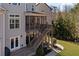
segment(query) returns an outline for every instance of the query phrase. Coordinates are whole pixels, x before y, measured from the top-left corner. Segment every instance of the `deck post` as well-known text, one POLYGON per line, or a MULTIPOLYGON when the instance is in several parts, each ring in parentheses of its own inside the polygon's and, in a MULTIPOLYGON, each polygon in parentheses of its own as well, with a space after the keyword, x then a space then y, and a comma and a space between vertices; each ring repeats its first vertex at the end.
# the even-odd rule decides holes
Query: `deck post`
POLYGON ((30 42, 30 15, 28 21, 29 19, 29 45, 31 45, 30 42))

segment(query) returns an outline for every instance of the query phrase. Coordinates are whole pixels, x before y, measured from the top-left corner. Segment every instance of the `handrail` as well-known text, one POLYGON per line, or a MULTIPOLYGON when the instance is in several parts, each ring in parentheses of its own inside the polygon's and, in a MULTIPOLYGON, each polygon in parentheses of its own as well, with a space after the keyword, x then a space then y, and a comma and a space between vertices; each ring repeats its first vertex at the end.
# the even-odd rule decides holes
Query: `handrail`
MULTIPOLYGON (((31 42, 32 46, 38 38, 38 36, 39 38, 41 34, 39 32, 39 36, 38 33, 31 42)), ((46 29, 45 25, 43 28, 41 25, 42 29, 41 27, 42 30, 39 29, 39 30, 41 33, 46 29)))
POLYGON ((34 45, 36 48, 37 46, 36 47, 37 43, 39 46, 38 42, 39 44, 43 39, 42 40, 43 36, 44 35, 49 32, 49 30, 45 30, 47 31, 44 31, 42 35, 37 41, 34 45))
POLYGON ((37 39, 39 40, 36 40, 34 46, 33 44, 33 49, 36 50, 37 48, 41 43, 43 39, 42 40, 43 36, 44 35, 49 32, 51 28, 49 26, 48 28, 44 30, 44 32, 40 35, 42 36, 37 39))
MULTIPOLYGON (((33 41, 31 41, 32 46, 38 38, 39 36, 40 38, 41 33, 37 33, 34 38, 33 41)), ((41 30, 43 28, 41 24, 39 28, 42 27, 41 30)), ((41 32, 40 28, 39 31, 40 32, 41 32)), ((42 30, 42 32, 43 32, 43 31, 42 30)))

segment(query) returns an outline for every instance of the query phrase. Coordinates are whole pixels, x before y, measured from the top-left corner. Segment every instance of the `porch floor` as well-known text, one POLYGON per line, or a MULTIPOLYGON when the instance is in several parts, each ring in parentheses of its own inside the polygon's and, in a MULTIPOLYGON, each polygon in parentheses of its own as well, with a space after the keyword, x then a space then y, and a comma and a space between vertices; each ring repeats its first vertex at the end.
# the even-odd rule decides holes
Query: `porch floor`
POLYGON ((26 47, 24 47, 15 51, 11 52, 11 56, 30 56, 36 53, 35 52, 32 48, 26 47))

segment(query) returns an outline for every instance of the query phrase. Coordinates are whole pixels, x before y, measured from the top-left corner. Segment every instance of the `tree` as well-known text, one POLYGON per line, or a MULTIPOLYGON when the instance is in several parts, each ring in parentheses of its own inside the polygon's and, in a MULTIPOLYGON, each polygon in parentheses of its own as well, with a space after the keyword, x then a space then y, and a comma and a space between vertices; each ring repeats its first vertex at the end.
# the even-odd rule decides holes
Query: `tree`
POLYGON ((55 37, 62 38, 62 39, 68 39, 69 41, 70 39, 72 40, 72 39, 75 39, 77 34, 76 34, 76 17, 75 16, 74 13, 72 13, 71 12, 67 10, 66 6, 65 6, 65 12, 59 12, 58 19, 55 23, 53 22, 53 27, 54 27, 54 35, 55 37), (66 10, 67 10, 67 11, 66 10))
POLYGON ((70 13, 71 12, 73 16, 72 18, 76 20, 77 24, 76 22, 76 33, 75 33, 77 38, 79 38, 79 23, 78 25, 79 20, 78 15, 79 17, 79 3, 75 4, 75 6, 71 9, 70 13))

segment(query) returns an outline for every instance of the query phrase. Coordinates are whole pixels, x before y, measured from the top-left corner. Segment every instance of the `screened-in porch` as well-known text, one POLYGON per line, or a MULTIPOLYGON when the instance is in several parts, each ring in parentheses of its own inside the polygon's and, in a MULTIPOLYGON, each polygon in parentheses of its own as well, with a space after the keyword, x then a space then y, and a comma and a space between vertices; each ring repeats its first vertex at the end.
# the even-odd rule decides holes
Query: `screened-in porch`
POLYGON ((48 25, 47 20, 47 16, 45 14, 39 13, 33 12, 35 13, 30 13, 25 15, 25 19, 26 29, 26 33, 29 29, 29 31, 32 30, 40 30, 45 27, 46 27, 47 23, 48 25))

